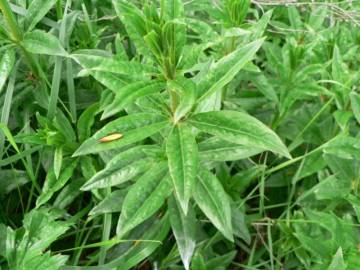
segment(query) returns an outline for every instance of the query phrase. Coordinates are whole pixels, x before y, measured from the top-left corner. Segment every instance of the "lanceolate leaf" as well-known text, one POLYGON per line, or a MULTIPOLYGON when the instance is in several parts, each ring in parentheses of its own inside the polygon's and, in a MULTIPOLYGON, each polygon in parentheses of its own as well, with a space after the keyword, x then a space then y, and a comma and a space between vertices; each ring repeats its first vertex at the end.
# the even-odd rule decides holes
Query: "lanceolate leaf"
POLYGON ((233 241, 233 233, 231 215, 231 208, 228 196, 224 190, 218 179, 210 172, 205 169, 201 168, 198 175, 196 186, 194 194, 194 198, 197 204, 203 212, 209 219, 212 223, 225 237, 231 241, 233 241))
POLYGON ((0 61, 0 93, 1 93, 7 79, 8 78, 13 67, 15 62, 15 54, 14 50, 10 49, 3 54, 3 55, 0 61))
POLYGON ((59 178, 60 173, 62 165, 63 153, 63 149, 62 147, 58 147, 55 149, 54 158, 54 169, 55 177, 58 178, 59 178))
POLYGON ((26 172, 13 169, 1 169, 0 172, 0 180, 1 178, 0 185, 0 197, 1 197, 6 194, 15 189, 20 187, 30 181, 30 180, 26 174, 26 172))
POLYGON ((149 49, 145 46, 143 38, 147 33, 146 28, 146 22, 144 16, 140 10, 133 4, 127 1, 121 0, 113 0, 113 4, 115 8, 116 12, 121 20, 124 24, 129 35, 131 39, 135 44, 136 48, 141 54, 146 55, 150 55, 149 49))
POLYGON ((231 81, 240 70, 250 61, 251 61, 257 51, 261 46, 264 40, 260 39, 246 45, 231 53, 224 57, 215 64, 210 70, 207 76, 204 77, 199 84, 200 97, 197 101, 200 102, 211 96, 231 81))
POLYGON ((323 151, 325 153, 332 154, 345 159, 355 159, 360 160, 360 140, 357 138, 350 137, 346 136, 339 136, 339 137, 327 143, 323 151))
POLYGON ((53 35, 49 33, 38 30, 34 30, 36 31, 26 33, 21 43, 24 48, 29 52, 36 54, 54 55, 59 56, 66 56, 68 55, 62 46, 59 40, 53 35))
POLYGON ((181 0, 170 0, 166 1, 162 0, 161 3, 163 11, 164 19, 167 20, 171 20, 182 17, 184 12, 184 8, 183 4, 181 0))
POLYGON ((71 55, 72 58, 78 63, 87 71, 100 71, 126 75, 129 76, 139 77, 142 73, 155 73, 158 71, 154 67, 142 63, 125 61, 120 61, 113 57, 106 57, 98 55, 91 54, 92 50, 86 50, 83 54, 77 53, 71 55))
POLYGON ((222 139, 234 143, 241 144, 248 147, 262 148, 262 149, 271 151, 282 155, 289 158, 291 157, 286 147, 278 136, 269 128, 260 121, 253 117, 243 112, 229 111, 223 110, 225 111, 217 111, 201 113, 192 116, 189 120, 190 123, 202 131, 217 136, 222 139))
POLYGON ((354 114, 355 118, 360 125, 360 94, 355 92, 351 92, 353 93, 350 93, 350 97, 352 110, 354 114))
POLYGON ((95 216, 96 215, 102 214, 115 212, 119 212, 121 211, 121 207, 125 197, 126 191, 127 190, 116 190, 108 195, 105 199, 98 204, 90 211, 89 215, 95 216))
POLYGON ((77 125, 77 132, 79 141, 82 142, 88 138, 91 134, 91 128, 94 123, 95 119, 95 117, 99 109, 99 105, 98 103, 94 103, 94 104, 88 107, 87 108, 81 115, 78 120, 77 125))
POLYGON ((31 1, 25 17, 25 26, 27 27, 27 31, 32 31, 33 29, 36 25, 48 12, 56 2, 58 0, 35 0, 31 1))
POLYGON ((174 81, 170 81, 168 84, 168 88, 175 92, 179 95, 180 99, 180 101, 174 113, 174 122, 176 123, 181 120, 184 116, 190 112, 193 107, 194 104, 196 99, 196 86, 191 80, 183 78, 174 81))
POLYGON ((195 249, 196 241, 196 231, 197 227, 195 214, 191 206, 188 207, 188 211, 186 215, 183 212, 175 197, 171 196, 168 201, 168 207, 171 226, 176 239, 177 244, 185 269, 189 269, 191 258, 195 249))
POLYGON ((140 141, 150 136, 164 128, 168 124, 168 120, 164 117, 158 114, 144 113, 140 113, 122 117, 107 124, 90 138, 84 142, 74 154, 76 156, 108 150, 121 147, 127 145, 140 141), (100 142, 99 139, 114 133, 119 133, 123 134, 123 137, 117 140, 106 142, 100 142))
POLYGON ((147 219, 157 211, 163 204, 166 198, 171 194, 172 190, 170 180, 168 176, 166 176, 167 169, 166 162, 161 162, 156 164, 133 185, 126 196, 123 205, 117 228, 117 234, 123 235, 147 219))
POLYGON ((194 136, 191 131, 190 127, 183 123, 180 123, 174 127, 166 142, 166 152, 168 159, 169 170, 174 188, 176 197, 181 207, 185 214, 187 213, 188 204, 191 197, 197 172, 198 153, 197 146, 194 136))
POLYGON ((141 159, 136 161, 132 162, 113 172, 105 171, 101 171, 88 181, 81 189, 84 190, 89 190, 99 188, 104 188, 113 186, 121 184, 134 178, 141 174, 147 170, 148 170, 151 164, 151 159, 141 159))
POLYGON ((217 137, 212 137, 200 143, 199 144, 199 155, 202 160, 206 161, 210 160, 219 161, 229 161, 243 159, 253 156, 262 152, 264 149, 251 146, 241 145, 224 140, 217 137))
POLYGON ((136 82, 128 85, 120 89, 117 93, 113 102, 105 108, 105 110, 102 116, 102 119, 109 117, 122 110, 127 105, 139 98, 149 95, 157 93, 164 89, 165 85, 163 82, 157 81, 156 80, 151 82, 136 82))
POLYGON ((159 147, 154 146, 150 145, 140 145, 142 146, 137 146, 130 149, 117 155, 111 160, 107 163, 105 168, 97 173, 88 181, 85 184, 82 188, 82 190, 89 190, 95 188, 103 188, 113 186, 124 182, 132 178, 145 171, 150 166, 151 162, 146 153, 150 151, 159 150, 159 147))
POLYGON ((38 206, 42 205, 48 201, 52 196, 55 192, 62 188, 73 175, 73 172, 77 164, 77 159, 69 160, 64 161, 64 170, 63 170, 58 178, 56 178, 55 172, 53 167, 48 173, 41 194, 37 199, 36 204, 38 206))

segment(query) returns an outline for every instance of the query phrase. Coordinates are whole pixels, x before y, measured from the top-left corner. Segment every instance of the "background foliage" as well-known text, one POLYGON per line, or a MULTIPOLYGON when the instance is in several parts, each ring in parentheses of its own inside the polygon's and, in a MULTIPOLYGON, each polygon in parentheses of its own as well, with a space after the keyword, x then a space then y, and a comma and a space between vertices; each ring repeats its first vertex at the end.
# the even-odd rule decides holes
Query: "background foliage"
POLYGON ((360 95, 359 86, 360 1, 324 1, 170 0, 143 1, 0 0, 0 102, 1 106, 0 133, 0 269, 28 270, 33 269, 94 269, 99 270, 122 269, 351 269, 360 269, 360 196, 360 95))

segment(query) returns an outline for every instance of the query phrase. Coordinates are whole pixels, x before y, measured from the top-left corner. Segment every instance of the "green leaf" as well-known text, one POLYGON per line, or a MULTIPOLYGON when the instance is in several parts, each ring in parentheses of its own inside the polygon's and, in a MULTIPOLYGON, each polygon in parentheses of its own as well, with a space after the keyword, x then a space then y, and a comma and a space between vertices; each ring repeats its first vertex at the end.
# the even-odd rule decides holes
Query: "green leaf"
POLYGON ((63 48, 58 38, 51 34, 40 30, 34 30, 36 31, 29 32, 25 34, 21 44, 27 51, 36 54, 40 54, 60 56, 68 56, 67 52, 63 48))
POLYGON ((351 182, 344 178, 339 179, 333 175, 330 176, 322 180, 317 184, 313 187, 304 192, 298 199, 298 201, 303 200, 309 196, 313 194, 317 200, 333 200, 340 199, 346 197, 350 193, 351 189, 351 182))
POLYGON ((45 180, 41 195, 38 198, 36 202, 36 206, 38 207, 46 203, 51 198, 54 193, 62 188, 68 181, 73 175, 74 170, 76 167, 77 163, 77 159, 72 160, 66 159, 68 160, 64 160, 64 166, 63 164, 64 169, 61 173, 58 179, 56 178, 54 168, 51 169, 48 173, 45 180))
POLYGON ((225 111, 217 111, 201 113, 193 115, 188 121, 191 124, 202 131, 217 136, 222 139, 230 142, 244 145, 244 146, 260 148, 277 153, 289 158, 291 157, 286 147, 278 136, 269 128, 260 121, 253 117, 243 112, 229 111, 223 110, 225 111))
POLYGON ((80 187, 84 184, 85 180, 85 179, 80 178, 82 179, 76 179, 76 180, 69 183, 63 188, 61 190, 54 201, 53 206, 60 209, 64 209, 70 205, 81 193, 80 187))
MULTIPOLYGON (((170 229, 170 225, 168 215, 166 215, 160 220, 155 219, 155 220, 149 224, 146 224, 145 229, 142 228, 138 231, 133 234, 140 241, 128 240, 124 240, 125 243, 118 245, 119 249, 124 248, 124 252, 108 263, 96 266, 85 266, 81 267, 77 266, 65 266, 60 269, 63 270, 103 270, 116 269, 127 270, 131 269, 138 264, 143 261, 147 258, 156 250, 160 247, 162 243, 168 235, 170 229), (130 244, 125 242, 132 242, 135 244, 128 245, 130 244)), ((110 240, 106 242, 113 241, 110 240)))
MULTIPOLYGON (((162 37, 163 43, 162 41, 164 53, 167 56, 164 61, 173 69, 176 67, 178 63, 181 58, 181 54, 184 46, 186 42, 186 31, 185 24, 177 20, 175 20, 166 22, 162 29, 162 37)), ((171 76, 175 74, 174 69, 171 76)))
POLYGON ((124 107, 130 104, 135 101, 139 98, 149 95, 153 94, 158 93, 165 88, 165 84, 157 80, 149 82, 138 82, 132 83, 121 88, 119 90, 116 94, 114 101, 106 107, 102 116, 102 119, 106 118, 115 114, 119 112, 124 109, 124 107))
MULTIPOLYGON (((252 33, 249 38, 252 40, 258 39, 262 37, 271 18, 273 11, 274 10, 270 10, 263 14, 263 16, 252 26, 251 31, 252 33)), ((246 38, 245 36, 245 40, 247 40, 246 38)))
POLYGON ((84 142, 76 151, 73 156, 78 156, 117 148, 131 144, 142 140, 158 132, 168 125, 168 120, 164 117, 158 114, 144 113, 140 113, 119 118, 109 123, 84 142), (98 140, 113 133, 122 134, 122 137, 116 140, 104 142, 98 140))
POLYGON ((117 190, 113 192, 106 196, 106 198, 96 205, 89 213, 89 215, 94 216, 101 214, 117 212, 120 212, 122 207, 123 202, 126 194, 126 190, 117 190))
POLYGON ((27 27, 27 31, 32 31, 36 24, 42 20, 56 2, 58 0, 35 0, 31 1, 25 17, 25 24, 23 24, 27 27))
POLYGON ((117 74, 130 75, 133 73, 138 73, 134 75, 136 75, 144 71, 151 72, 156 72, 156 68, 145 64, 135 62, 125 61, 121 61, 111 55, 105 57, 108 53, 107 51, 93 50, 85 50, 81 51, 78 51, 73 54, 71 54, 71 58, 75 60, 79 64, 87 71, 102 71, 109 72, 117 74), (99 53, 103 52, 104 56, 99 53))
POLYGON ((8 227, 7 233, 6 250, 6 255, 9 269, 19 269, 23 270, 27 269, 52 270, 56 270, 66 263, 68 257, 59 254, 57 255, 51 255, 50 252, 43 253, 59 236, 66 232, 71 224, 70 222, 62 221, 57 220, 60 216, 54 212, 51 212, 46 209, 37 209, 26 213, 23 222, 23 232, 21 236, 8 227))
POLYGON ((355 159, 360 160, 360 140, 357 138, 341 136, 327 143, 323 150, 324 153, 336 155, 338 157, 346 159, 355 159))
POLYGON ((341 83, 344 81, 343 74, 344 76, 344 71, 342 67, 342 57, 338 46, 335 44, 333 52, 332 67, 332 75, 333 79, 340 83, 341 83))
POLYGON ((55 117, 52 124, 53 124, 58 131, 62 133, 68 142, 75 142, 76 140, 76 135, 71 124, 69 120, 64 114, 61 110, 57 110, 55 117))
POLYGON ((103 188, 112 186, 120 184, 126 181, 130 180, 135 177, 142 173, 148 169, 151 163, 148 157, 147 152, 159 150, 159 148, 155 146, 149 145, 140 145, 142 146, 137 146, 123 152, 117 155, 113 158, 107 163, 105 168, 97 173, 88 181, 83 185, 82 190, 88 190, 96 188, 103 188))
POLYGON ((27 175, 26 172, 13 169, 2 169, 4 170, 0 170, 0 197, 1 197, 6 194, 17 188, 19 188, 23 185, 30 181, 30 180, 27 175))
POLYGON ((121 213, 117 227, 117 234, 123 235, 153 215, 163 204, 166 198, 171 194, 172 190, 170 180, 168 176, 165 176, 167 171, 166 162, 161 162, 156 164, 134 184, 130 189, 124 200, 121 213))
POLYGON ((265 39, 260 39, 246 45, 227 55, 221 59, 212 67, 207 75, 201 81, 198 86, 201 95, 197 102, 199 103, 205 100, 221 89, 232 80, 235 76, 248 62, 252 60, 255 54, 262 44, 265 39))
POLYGON ((207 161, 211 160, 216 161, 230 161, 244 159, 261 153, 264 149, 251 146, 241 145, 220 139, 217 137, 212 137, 198 144, 199 150, 199 155, 202 160, 207 161))
POLYGON ((204 258, 203 257, 199 250, 198 249, 194 256, 192 260, 191 267, 192 270, 207 270, 204 258))
POLYGON ((6 253, 6 244, 7 232, 7 228, 4 224, 0 223, 0 256, 4 257, 6 253))
POLYGON ((234 250, 232 251, 220 256, 216 256, 210 259, 209 260, 206 264, 206 269, 229 269, 238 251, 234 250))
POLYGON ((5 136, 11 145, 13 146, 17 153, 20 153, 20 151, 16 143, 14 138, 11 133, 11 132, 7 126, 2 123, 0 123, 0 129, 1 131, 5 136))
POLYGON ((152 29, 149 33, 144 36, 144 40, 147 46, 158 61, 158 63, 161 63, 162 52, 161 43, 161 39, 159 35, 153 30, 152 29))
POLYGON ((8 78, 15 63, 15 51, 11 49, 8 49, 3 55, 0 61, 0 93, 1 93, 7 79, 8 78))
MULTIPOLYGON (((355 92, 352 92, 350 93, 351 107, 354 114, 355 118, 360 125, 360 94, 359 94, 355 92)), ((1 90, 1 85, 0 88, 1 90)))
POLYGON ((199 172, 195 190, 194 194, 194 198, 197 204, 205 215, 208 217, 211 222, 225 237, 231 241, 233 241, 233 233, 231 215, 231 208, 228 196, 224 190, 218 179, 210 172, 202 168, 201 168, 199 172))
POLYGON ((63 148, 61 147, 56 147, 54 155, 54 172, 56 179, 58 179, 60 174, 62 164, 63 154, 63 148))
POLYGON ((190 205, 188 209, 186 216, 174 196, 171 196, 168 200, 168 208, 171 226, 174 234, 182 261, 184 265, 185 269, 189 269, 190 262, 195 249, 196 243, 196 228, 197 230, 196 222, 197 222, 194 211, 190 205))
POLYGON ((79 141, 82 142, 84 141, 91 136, 91 128, 94 123, 95 119, 95 117, 99 109, 99 103, 95 103, 90 106, 86 108, 82 114, 80 116, 77 123, 77 132, 79 141))
POLYGON ((131 39, 134 43, 137 49, 141 54, 149 56, 150 54, 149 49, 145 46, 143 37, 147 34, 146 25, 146 20, 142 12, 133 4, 128 1, 120 0, 112 0, 113 4, 115 8, 116 13, 124 24, 126 28, 128 34, 131 39))
POLYGON ((344 270, 348 269, 344 260, 343 255, 342 249, 340 246, 333 258, 331 262, 329 267, 326 269, 331 270, 344 270))
POLYGON ((173 118, 174 123, 177 123, 191 111, 194 105, 196 98, 196 86, 191 80, 187 79, 180 77, 182 78, 178 78, 174 81, 172 81, 168 82, 168 88, 177 93, 180 98, 180 102, 176 108, 173 118))
POLYGON ((197 172, 198 162, 198 153, 197 146, 194 135, 192 133, 190 127, 183 123, 179 123, 174 127, 167 140, 166 145, 166 152, 168 159, 169 170, 173 185, 176 197, 181 207, 185 214, 187 213, 188 204, 191 197, 197 172))
POLYGON ((174 20, 174 19, 183 17, 184 13, 184 8, 182 0, 161 0, 161 6, 163 17, 164 15, 164 20, 168 21, 170 20, 174 20))
POLYGON ((259 74, 261 75, 254 75, 254 79, 252 81, 259 91, 268 99, 277 103, 279 102, 277 95, 272 85, 263 74, 259 74))

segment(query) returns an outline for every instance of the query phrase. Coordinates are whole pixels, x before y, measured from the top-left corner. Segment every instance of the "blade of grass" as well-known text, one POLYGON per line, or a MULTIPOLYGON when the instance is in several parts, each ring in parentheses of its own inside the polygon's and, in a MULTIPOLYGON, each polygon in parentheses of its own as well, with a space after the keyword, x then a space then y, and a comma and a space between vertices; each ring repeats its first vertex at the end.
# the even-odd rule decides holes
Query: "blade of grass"
MULTIPOLYGON (((61 79, 62 63, 63 59, 59 56, 56 56, 55 61, 55 66, 52 80, 50 97, 49 102, 48 112, 47 116, 49 119, 53 119, 55 115, 56 111, 58 98, 61 79)), ((60 26, 59 35, 59 39, 61 44, 64 44, 65 40, 66 22, 67 11, 71 2, 70 0, 67 0, 65 7, 64 14, 64 16, 61 22, 60 26)))
MULTIPOLYGON (((69 58, 67 58, 66 61, 66 75, 68 94, 69 105, 71 116, 71 120, 72 118, 73 123, 75 123, 77 118, 76 105, 76 99, 74 82, 73 69, 72 60, 69 58)), ((69 44, 67 44, 67 48, 69 51, 70 47, 69 44)))
MULTIPOLYGON (((17 64, 16 64, 13 69, 9 80, 5 96, 4 103, 2 110, 1 116, 0 123, 7 125, 8 123, 11 106, 14 89, 16 77, 17 68, 17 64)), ((3 152, 5 140, 5 136, 2 132, 0 135, 0 159, 2 159, 3 152)))
MULTIPOLYGON (((109 241, 110 234, 111 228, 112 217, 111 213, 108 213, 103 215, 104 222, 103 223, 102 242, 106 242, 109 241)), ((101 246, 100 249, 98 264, 101 265, 105 263, 106 254, 108 247, 106 246, 101 246)), ((106 196, 108 196, 111 192, 111 187, 110 187, 106 189, 106 196)))

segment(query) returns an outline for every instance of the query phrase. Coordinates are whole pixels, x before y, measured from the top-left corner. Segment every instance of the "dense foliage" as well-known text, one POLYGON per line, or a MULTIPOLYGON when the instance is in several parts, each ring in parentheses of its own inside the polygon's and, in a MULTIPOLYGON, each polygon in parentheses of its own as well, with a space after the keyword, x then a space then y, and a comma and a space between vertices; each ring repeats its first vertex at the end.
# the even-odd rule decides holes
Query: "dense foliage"
POLYGON ((0 158, 0 269, 34 270, 189 269, 195 270, 232 269, 321 269, 344 270, 360 269, 360 89, 360 1, 143 0, 12 0, 0 0, 0 158))

